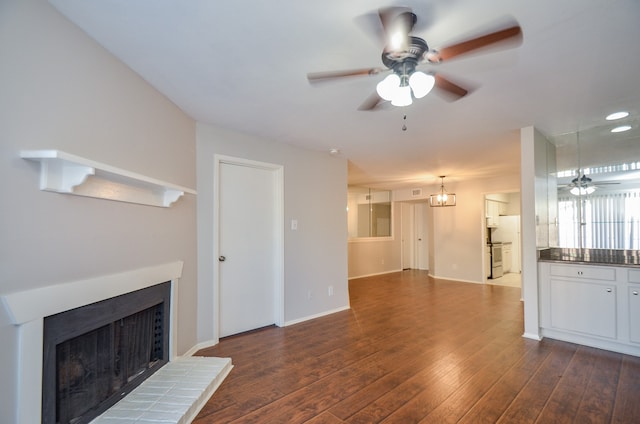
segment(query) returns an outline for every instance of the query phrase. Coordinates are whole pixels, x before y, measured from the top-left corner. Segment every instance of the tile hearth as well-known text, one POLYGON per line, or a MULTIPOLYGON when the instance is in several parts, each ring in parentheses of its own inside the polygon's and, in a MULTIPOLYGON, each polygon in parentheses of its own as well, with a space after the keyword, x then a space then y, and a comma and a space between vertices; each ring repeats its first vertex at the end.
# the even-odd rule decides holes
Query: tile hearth
POLYGON ((140 424, 165 423, 186 424, 190 423, 226 377, 233 367, 230 358, 222 358, 194 357, 179 358, 168 363, 131 392, 127 396, 94 420, 90 424, 140 424))

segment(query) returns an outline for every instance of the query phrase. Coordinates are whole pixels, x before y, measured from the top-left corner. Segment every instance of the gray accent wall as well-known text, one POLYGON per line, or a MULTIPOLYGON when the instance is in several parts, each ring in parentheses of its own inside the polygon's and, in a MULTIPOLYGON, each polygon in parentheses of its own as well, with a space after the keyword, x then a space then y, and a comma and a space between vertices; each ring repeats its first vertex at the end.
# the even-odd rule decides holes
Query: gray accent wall
MULTIPOLYGON (((186 195, 169 208, 156 207, 39 191, 39 164, 19 158, 20 150, 56 149, 157 179, 192 188, 196 185, 195 158, 195 121, 63 17, 44 0, 22 0, 0 2, 0 211, 0 295, 24 290, 86 279, 180 260, 184 262, 182 278, 178 284, 178 354, 184 353, 196 343, 196 195, 186 195)), ((17 331, 0 306, 0 413, 0 423, 19 423, 16 411, 17 365, 20 359, 17 349, 17 331)))

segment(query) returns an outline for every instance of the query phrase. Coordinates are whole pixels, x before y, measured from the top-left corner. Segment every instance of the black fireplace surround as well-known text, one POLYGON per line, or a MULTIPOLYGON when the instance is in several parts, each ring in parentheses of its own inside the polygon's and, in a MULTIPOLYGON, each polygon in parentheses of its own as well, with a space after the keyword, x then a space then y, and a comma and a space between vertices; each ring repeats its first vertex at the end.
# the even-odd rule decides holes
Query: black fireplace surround
POLYGON ((136 387, 168 361, 169 343, 169 317, 171 282, 159 284, 44 318, 43 351, 42 424, 83 424, 91 421, 136 387))

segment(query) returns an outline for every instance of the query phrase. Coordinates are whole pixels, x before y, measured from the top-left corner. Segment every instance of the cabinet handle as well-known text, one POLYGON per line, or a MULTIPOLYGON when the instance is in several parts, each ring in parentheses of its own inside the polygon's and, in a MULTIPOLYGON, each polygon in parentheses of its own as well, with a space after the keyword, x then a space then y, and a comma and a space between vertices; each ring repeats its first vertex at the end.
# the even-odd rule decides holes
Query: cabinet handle
POLYGON ((632 294, 637 296, 639 292, 634 290, 632 293, 632 294))
POLYGON ((611 294, 612 290, 611 288, 607 288, 606 290, 609 294, 610 292, 611 294))

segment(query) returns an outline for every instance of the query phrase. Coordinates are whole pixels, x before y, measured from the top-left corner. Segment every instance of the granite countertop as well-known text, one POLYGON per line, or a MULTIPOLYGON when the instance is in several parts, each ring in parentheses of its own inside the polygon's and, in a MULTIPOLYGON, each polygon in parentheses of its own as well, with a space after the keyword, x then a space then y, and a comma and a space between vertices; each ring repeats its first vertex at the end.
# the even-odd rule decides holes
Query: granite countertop
POLYGON ((538 251, 538 260, 552 262, 564 262, 590 264, 611 265, 640 267, 640 251, 636 250, 597 249, 554 248, 549 248, 538 251))

